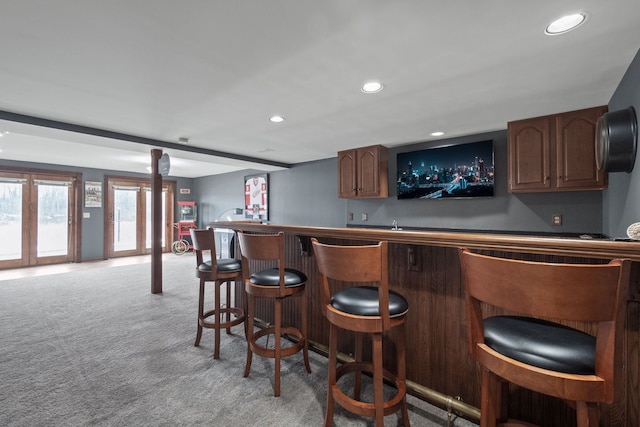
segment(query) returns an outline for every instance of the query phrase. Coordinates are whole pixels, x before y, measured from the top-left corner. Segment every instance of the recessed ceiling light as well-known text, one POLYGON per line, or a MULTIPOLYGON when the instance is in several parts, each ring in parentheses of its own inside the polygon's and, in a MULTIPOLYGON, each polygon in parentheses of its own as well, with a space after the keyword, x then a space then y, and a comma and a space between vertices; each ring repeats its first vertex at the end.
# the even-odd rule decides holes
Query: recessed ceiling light
POLYGON ((271 116, 269 120, 274 123, 279 123, 284 121, 285 120, 284 117, 277 115, 271 116))
POLYGON ((563 34, 572 30, 576 28, 585 22, 588 16, 589 15, 585 12, 576 13, 567 15, 555 20, 550 24, 549 24, 545 30, 545 34, 550 35, 556 35, 563 34))
POLYGON ((445 134, 445 132, 440 131, 436 131, 429 134, 432 136, 441 136, 445 134))
POLYGON ((180 137, 178 140, 178 143, 182 145, 188 145, 189 143, 189 138, 184 137, 180 137))
POLYGON ((375 93, 380 91, 383 89, 383 85, 379 82, 375 81, 369 81, 371 82, 367 82, 361 87, 362 92, 367 93, 375 93))

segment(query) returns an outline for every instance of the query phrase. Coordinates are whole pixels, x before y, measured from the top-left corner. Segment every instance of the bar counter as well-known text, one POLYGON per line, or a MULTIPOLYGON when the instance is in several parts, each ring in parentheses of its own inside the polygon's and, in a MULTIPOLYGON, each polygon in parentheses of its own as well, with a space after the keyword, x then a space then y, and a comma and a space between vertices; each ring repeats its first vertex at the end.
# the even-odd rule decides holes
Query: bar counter
MULTIPOLYGON (((312 236, 331 244, 364 244, 385 240, 389 241, 389 264, 390 286, 408 299, 410 307, 407 317, 407 368, 408 388, 411 393, 456 414, 478 422, 481 370, 467 352, 464 302, 457 248, 463 246, 488 255, 548 262, 603 263, 613 258, 627 258, 632 260, 632 277, 628 299, 625 338, 619 345, 624 353, 626 377, 620 379, 622 392, 614 404, 601 406, 600 426, 640 426, 640 393, 639 389, 640 367, 640 242, 620 241, 601 238, 557 237, 497 233, 420 230, 393 230, 389 228, 342 228, 295 226, 234 221, 210 223, 211 227, 263 233, 285 232, 286 236, 286 265, 301 270, 308 276, 307 297, 309 304, 309 338, 314 348, 322 352, 328 341, 328 325, 319 306, 319 282, 310 240, 312 236)), ((557 426, 575 426, 575 412, 560 401, 512 386, 511 392, 510 413, 517 418, 540 425, 557 426)), ((284 306, 283 320, 293 322, 299 317, 294 304, 284 306)), ((256 316, 268 323, 273 317, 271 306, 261 304, 256 316)), ((340 350, 348 355, 352 346, 352 337, 347 337, 339 343, 340 350)), ((385 348, 385 363, 393 364, 394 351, 391 345, 385 348)), ((588 325, 571 325, 592 333, 588 325)))
POLYGON ((628 258, 634 261, 640 261, 640 241, 624 241, 602 238, 594 238, 534 236, 515 232, 509 234, 478 231, 474 232, 439 231, 409 230, 411 229, 392 230, 391 227, 343 228, 297 226, 264 224, 255 222, 232 221, 209 223, 213 227, 223 227, 239 230, 259 232, 277 232, 282 231, 286 234, 306 236, 375 241, 386 240, 392 243, 446 247, 465 247, 476 249, 565 256, 609 259, 620 257, 628 258))

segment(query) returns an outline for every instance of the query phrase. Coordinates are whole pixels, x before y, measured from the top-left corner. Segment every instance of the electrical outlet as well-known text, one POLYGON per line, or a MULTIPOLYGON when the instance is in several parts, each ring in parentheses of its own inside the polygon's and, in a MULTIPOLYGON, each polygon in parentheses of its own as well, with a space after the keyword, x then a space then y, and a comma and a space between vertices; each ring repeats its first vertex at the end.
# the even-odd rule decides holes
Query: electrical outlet
POLYGON ((366 213, 362 213, 362 221, 367 221, 368 219, 368 214, 366 213))
POLYGON ((352 221, 354 220, 354 216, 353 212, 349 212, 348 215, 348 221, 352 221))
POLYGON ((555 226, 561 226, 562 224, 562 215, 560 214, 553 214, 552 217, 552 225, 555 226))

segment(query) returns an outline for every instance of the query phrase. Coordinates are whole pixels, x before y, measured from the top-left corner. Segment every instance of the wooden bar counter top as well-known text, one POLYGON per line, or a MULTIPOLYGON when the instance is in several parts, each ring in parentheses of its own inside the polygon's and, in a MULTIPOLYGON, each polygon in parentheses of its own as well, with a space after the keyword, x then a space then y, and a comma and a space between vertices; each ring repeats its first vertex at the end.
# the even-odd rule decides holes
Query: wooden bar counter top
MULTIPOLYGON (((389 227, 344 228, 297 226, 234 221, 210 223, 210 227, 264 233, 285 232, 287 266, 301 270, 308 275, 307 289, 310 342, 317 351, 322 352, 328 342, 328 325, 319 305, 319 284, 314 255, 310 243, 311 236, 330 244, 365 244, 382 240, 389 240, 389 264, 390 286, 405 296, 410 304, 407 320, 407 368, 408 388, 411 393, 456 414, 478 423, 481 371, 467 352, 464 298, 457 248, 466 247, 488 255, 547 262, 602 263, 614 258, 632 259, 632 277, 626 312, 625 338, 618 344, 624 353, 626 377, 620 379, 620 395, 612 405, 602 405, 600 426, 640 426, 640 242, 624 241, 586 236, 563 237, 482 231, 422 230, 413 229, 393 230, 389 227)), ((575 411, 558 400, 514 387, 510 392, 510 413, 521 420, 544 426, 575 426, 575 411)), ((271 307, 260 305, 256 316, 268 324, 272 319, 271 307)), ((283 317, 293 322, 299 317, 294 304, 284 307, 283 317)), ((346 337, 338 345, 348 359, 354 337, 346 337)), ((391 345, 384 349, 386 363, 393 367, 394 350, 391 345)), ((588 325, 571 325, 592 333, 588 325)))

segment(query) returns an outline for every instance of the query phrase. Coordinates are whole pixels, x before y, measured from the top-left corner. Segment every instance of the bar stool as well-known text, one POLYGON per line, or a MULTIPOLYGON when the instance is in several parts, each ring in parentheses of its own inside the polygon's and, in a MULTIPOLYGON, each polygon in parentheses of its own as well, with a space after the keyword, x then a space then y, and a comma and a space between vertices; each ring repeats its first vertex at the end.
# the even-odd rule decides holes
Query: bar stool
POLYGON ((388 242, 384 241, 375 245, 357 246, 340 246, 321 244, 313 237, 312 242, 322 286, 321 292, 323 313, 330 323, 329 352, 328 395, 324 427, 332 426, 335 403, 352 412, 364 416, 375 417, 375 426, 384 426, 384 416, 401 409, 403 425, 410 426, 406 400, 405 321, 408 305, 406 299, 397 293, 388 289, 388 242), (355 362, 346 362, 340 367, 336 368, 337 356, 338 328, 356 332, 355 362), (397 328, 397 373, 393 373, 383 368, 382 340, 384 332, 397 328), (363 371, 373 373, 374 403, 360 401, 361 375, 363 371), (355 377, 353 398, 346 395, 337 384, 340 377, 354 371, 355 377), (372 362, 362 361, 362 333, 369 333, 372 343, 372 362), (383 394, 383 378, 396 385, 397 393, 385 402, 383 394), (331 288, 338 281, 343 289, 332 294, 331 288), (368 283, 368 286, 353 286, 344 288, 345 283, 368 283))
POLYGON ((622 333, 625 320, 624 306, 628 297, 631 264, 629 260, 616 259, 606 264, 575 264, 522 261, 480 255, 461 248, 459 252, 465 292, 469 352, 482 368, 480 427, 496 426, 498 422, 513 425, 525 425, 509 418, 508 411, 509 383, 534 391, 562 399, 576 410, 577 427, 598 426, 600 417, 598 403, 613 403, 625 374, 622 333), (584 322, 595 326, 596 337, 556 322, 584 322), (494 315, 496 307, 514 315, 494 315))
POLYGON ((203 328, 214 329, 214 359, 219 359, 220 335, 220 328, 226 329, 226 333, 230 334, 230 328, 241 323, 245 320, 245 312, 243 308, 232 306, 231 297, 231 282, 242 281, 242 266, 240 260, 232 259, 217 259, 216 255, 214 233, 213 229, 191 229, 190 234, 196 257, 196 275, 200 280, 198 307, 198 321, 197 334, 194 346, 199 346, 202 334, 203 328), (214 282, 215 293, 213 309, 204 312, 205 282, 214 282), (226 306, 221 305, 220 287, 226 283, 226 306), (221 318, 224 313, 225 321, 221 318))
POLYGON ((280 396, 280 372, 281 358, 292 355, 302 350, 304 362, 307 372, 311 372, 308 355, 307 326, 307 305, 305 289, 307 278, 305 274, 292 268, 285 268, 284 264, 285 252, 285 236, 283 232, 276 234, 261 235, 237 232, 238 240, 242 257, 242 265, 247 276, 250 269, 248 260, 277 261, 277 267, 255 272, 245 279, 245 290, 248 298, 247 321, 246 325, 247 335, 247 356, 244 377, 248 377, 251 367, 253 353, 266 358, 273 358, 275 362, 274 396, 280 396), (274 320, 273 325, 254 332, 254 321, 256 298, 268 298, 274 300, 274 320), (284 299, 293 296, 300 297, 301 317, 301 325, 299 329, 292 326, 282 326, 282 303, 284 299), (258 343, 259 338, 274 335, 274 348, 268 348, 258 343), (284 333, 292 337, 297 341, 293 345, 282 347, 281 337, 284 333))

